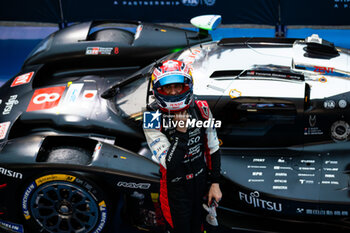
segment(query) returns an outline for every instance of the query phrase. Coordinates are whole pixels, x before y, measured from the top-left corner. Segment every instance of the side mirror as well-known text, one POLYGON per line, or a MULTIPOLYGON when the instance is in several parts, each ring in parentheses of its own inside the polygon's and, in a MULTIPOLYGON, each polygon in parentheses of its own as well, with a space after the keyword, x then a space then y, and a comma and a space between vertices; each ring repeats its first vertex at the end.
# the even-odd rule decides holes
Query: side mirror
POLYGON ((191 19, 190 21, 192 25, 200 29, 207 30, 215 30, 217 27, 221 22, 221 15, 201 15, 203 16, 198 16, 191 19))

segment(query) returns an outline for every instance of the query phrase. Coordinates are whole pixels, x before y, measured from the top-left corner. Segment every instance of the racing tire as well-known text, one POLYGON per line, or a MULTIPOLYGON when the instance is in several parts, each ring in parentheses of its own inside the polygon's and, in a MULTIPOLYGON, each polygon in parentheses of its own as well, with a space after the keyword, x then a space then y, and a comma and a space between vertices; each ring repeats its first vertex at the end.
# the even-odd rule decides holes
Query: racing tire
POLYGON ((35 179, 28 185, 23 193, 22 200, 22 211, 26 224, 30 232, 61 233, 72 233, 76 232, 83 233, 98 233, 106 231, 110 214, 109 200, 98 186, 84 178, 71 174, 58 172, 43 175, 35 179))
POLYGON ((134 40, 134 34, 126 30, 120 29, 104 29, 97 31, 88 36, 90 40, 103 41, 109 41, 116 42, 120 44, 127 44, 131 45, 134 40))
POLYGON ((53 148, 49 154, 47 159, 46 162, 53 163, 75 164, 82 165, 86 165, 90 163, 91 161, 91 156, 90 156, 88 151, 82 148, 70 146, 60 146, 62 147, 57 147, 53 148))

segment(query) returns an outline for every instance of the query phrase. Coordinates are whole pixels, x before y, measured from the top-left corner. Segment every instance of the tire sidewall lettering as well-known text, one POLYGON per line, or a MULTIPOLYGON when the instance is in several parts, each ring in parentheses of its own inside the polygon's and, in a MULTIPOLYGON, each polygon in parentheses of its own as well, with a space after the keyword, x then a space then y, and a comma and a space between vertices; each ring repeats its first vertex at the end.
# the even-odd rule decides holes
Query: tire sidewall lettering
POLYGON ((95 201, 98 206, 100 211, 99 215, 100 215, 95 227, 92 232, 96 233, 100 233, 104 228, 107 221, 108 212, 107 210, 107 206, 103 198, 99 193, 97 189, 87 181, 76 177, 72 175, 64 174, 50 174, 48 175, 40 176, 27 186, 22 197, 21 208, 22 206, 22 212, 26 221, 32 221, 36 222, 34 218, 30 215, 32 214, 29 207, 30 200, 33 198, 32 196, 36 189, 42 185, 52 182, 58 181, 70 183, 74 184, 78 186, 88 192, 95 201))

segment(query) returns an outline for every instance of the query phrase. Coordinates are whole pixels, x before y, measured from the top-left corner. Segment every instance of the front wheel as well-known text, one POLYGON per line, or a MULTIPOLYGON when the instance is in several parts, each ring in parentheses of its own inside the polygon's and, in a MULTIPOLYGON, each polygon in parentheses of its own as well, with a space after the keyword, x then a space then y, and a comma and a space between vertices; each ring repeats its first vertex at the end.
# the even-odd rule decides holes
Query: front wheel
POLYGON ((65 174, 49 174, 36 179, 25 189, 22 201, 22 207, 24 216, 33 232, 67 233, 71 233, 75 232, 84 233, 92 232, 97 233, 101 232, 105 227, 107 220, 107 207, 103 192, 95 185, 82 178, 73 175, 65 174))

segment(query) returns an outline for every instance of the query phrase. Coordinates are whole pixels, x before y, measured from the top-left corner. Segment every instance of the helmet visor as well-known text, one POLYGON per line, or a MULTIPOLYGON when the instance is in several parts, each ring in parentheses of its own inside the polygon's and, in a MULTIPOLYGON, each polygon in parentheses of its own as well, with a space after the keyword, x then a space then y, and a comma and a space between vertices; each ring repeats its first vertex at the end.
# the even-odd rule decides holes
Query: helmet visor
POLYGON ((159 86, 164 86, 170 84, 178 83, 182 83, 183 84, 185 80, 185 77, 182 75, 168 75, 170 76, 166 76, 159 79, 159 86))

